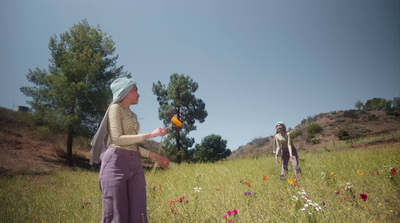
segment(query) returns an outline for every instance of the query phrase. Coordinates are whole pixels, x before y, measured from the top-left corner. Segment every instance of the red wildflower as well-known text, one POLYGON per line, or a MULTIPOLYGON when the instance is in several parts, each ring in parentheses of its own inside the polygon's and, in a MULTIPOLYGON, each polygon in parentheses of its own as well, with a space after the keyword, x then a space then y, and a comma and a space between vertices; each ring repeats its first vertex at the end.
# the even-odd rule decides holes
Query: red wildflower
POLYGON ((394 168, 393 167, 390 171, 392 175, 396 174, 396 169, 394 168))
POLYGON ((341 192, 339 190, 335 190, 335 193, 338 194, 341 192))
POLYGON ((366 201, 368 197, 367 194, 362 193, 361 195, 360 193, 360 199, 364 199, 362 200, 366 201))

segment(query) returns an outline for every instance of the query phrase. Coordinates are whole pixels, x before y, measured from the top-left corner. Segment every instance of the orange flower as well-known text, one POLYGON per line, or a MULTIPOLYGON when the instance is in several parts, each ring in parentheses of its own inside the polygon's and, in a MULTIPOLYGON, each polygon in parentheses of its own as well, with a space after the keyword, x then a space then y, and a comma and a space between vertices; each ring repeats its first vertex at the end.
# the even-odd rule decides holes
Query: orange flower
POLYGON ((182 124, 174 115, 171 120, 172 123, 179 127, 183 126, 182 125, 182 124))
POLYGON ((293 184, 293 179, 291 177, 289 180, 288 178, 288 183, 291 184, 293 184))
POLYGON ((357 173, 360 175, 363 175, 363 173, 360 169, 357 173))
POLYGON ((268 177, 267 176, 263 176, 264 181, 265 180, 268 180, 268 177))

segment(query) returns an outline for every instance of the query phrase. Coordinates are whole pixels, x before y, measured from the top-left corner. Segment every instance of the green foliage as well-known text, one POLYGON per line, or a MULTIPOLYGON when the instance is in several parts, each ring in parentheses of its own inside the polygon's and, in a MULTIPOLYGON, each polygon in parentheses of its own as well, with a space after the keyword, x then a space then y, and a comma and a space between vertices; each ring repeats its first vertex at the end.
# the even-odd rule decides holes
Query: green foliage
POLYGON ((173 155, 177 155, 177 161, 181 162, 182 153, 186 153, 188 149, 194 144, 194 139, 187 136, 192 131, 196 130, 195 122, 199 121, 200 123, 204 122, 208 114, 205 108, 205 103, 200 99, 196 98, 194 94, 198 88, 198 84, 189 77, 183 74, 179 75, 175 73, 170 76, 170 81, 167 87, 159 81, 157 83, 153 83, 153 92, 156 96, 160 106, 159 109, 159 118, 163 121, 166 126, 170 125, 172 116, 175 116, 184 124, 180 127, 172 126, 172 131, 166 137, 164 141, 164 146, 169 154, 173 155), (183 152, 180 151, 182 148, 183 152))
MULTIPOLYGON (((294 179, 292 184, 288 182, 292 175, 287 176, 287 180, 282 181, 278 178, 282 167, 276 164, 272 157, 263 157, 256 159, 245 159, 211 163, 182 164, 178 165, 172 164, 170 169, 163 171, 156 171, 153 176, 150 171, 146 171, 148 216, 150 222, 225 222, 224 216, 233 209, 238 210, 238 215, 228 215, 229 220, 233 219, 238 222, 398 222, 400 202, 400 175, 398 171, 400 160, 400 146, 396 144, 390 147, 386 146, 362 149, 344 149, 339 152, 319 153, 312 154, 308 153, 301 154, 301 163, 302 173, 299 179, 294 179), (366 201, 360 199, 360 194, 368 195, 366 201), (392 168, 396 168, 398 172, 393 175, 392 168), (178 201, 183 195, 185 203, 178 201), (172 206, 168 205, 172 199, 172 206)), ((11 177, 0 176, 0 198, 3 204, 0 210, 0 222, 16 223, 21 222, 100 222, 102 213, 102 199, 98 184, 98 172, 67 170, 48 175, 23 175, 11 177)), ((289 171, 293 171, 289 164, 289 171)))
POLYGON ((303 131, 300 129, 297 130, 292 132, 290 135, 293 139, 297 137, 302 135, 303 131))
POLYGON ((130 77, 130 74, 122 71, 123 67, 116 67, 117 56, 112 57, 115 51, 114 42, 104 33, 98 28, 90 27, 87 21, 83 21, 75 25, 67 32, 61 34, 59 39, 55 36, 50 38, 49 48, 51 52, 49 71, 38 69, 28 71, 27 80, 35 85, 32 87, 22 87, 20 89, 25 96, 33 98, 29 103, 36 114, 41 117, 42 121, 56 126, 69 134, 67 143, 69 156, 70 156, 72 147, 72 139, 75 134, 89 136, 95 132, 108 106, 111 96, 109 88, 111 81, 118 77, 125 76, 130 77))
POLYGON ((319 124, 315 123, 310 124, 307 128, 307 133, 310 135, 314 135, 319 133, 322 132, 322 128, 319 124))
POLYGON ((355 108, 359 110, 361 110, 362 109, 364 105, 363 102, 362 102, 359 100, 358 99, 355 103, 355 108))
POLYGON ((350 139, 350 135, 346 130, 342 129, 340 129, 336 135, 339 139, 340 140, 346 140, 350 139))
POLYGON ((202 141, 200 145, 196 144, 194 153, 193 154, 193 161, 196 162, 214 162, 218 161, 227 157, 231 154, 231 150, 227 149, 227 141, 222 139, 222 137, 218 135, 212 134, 213 135, 206 136, 202 141))
POLYGON ((390 109, 391 107, 392 102, 391 100, 387 100, 382 98, 374 98, 369 100, 365 103, 364 108, 367 110, 383 110, 390 109))

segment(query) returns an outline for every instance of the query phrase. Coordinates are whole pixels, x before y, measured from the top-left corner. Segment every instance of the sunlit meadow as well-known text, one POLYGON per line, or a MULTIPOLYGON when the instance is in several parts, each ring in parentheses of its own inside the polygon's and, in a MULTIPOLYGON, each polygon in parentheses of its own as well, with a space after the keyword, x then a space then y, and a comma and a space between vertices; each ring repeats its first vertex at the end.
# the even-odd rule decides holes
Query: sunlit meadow
MULTIPOLYGON (((280 165, 276 164, 272 156, 258 158, 227 161, 211 164, 192 164, 172 165, 167 171, 146 172, 149 222, 399 222, 400 212, 400 172, 400 143, 386 144, 388 145, 354 149, 349 148, 334 152, 308 153, 300 151, 300 164, 302 171, 297 178, 293 176, 293 171, 289 165, 289 173, 284 181, 279 179, 280 165)), ((102 202, 98 184, 98 173, 89 171, 62 171, 49 175, 0 177, 0 222, 100 222, 102 202)))

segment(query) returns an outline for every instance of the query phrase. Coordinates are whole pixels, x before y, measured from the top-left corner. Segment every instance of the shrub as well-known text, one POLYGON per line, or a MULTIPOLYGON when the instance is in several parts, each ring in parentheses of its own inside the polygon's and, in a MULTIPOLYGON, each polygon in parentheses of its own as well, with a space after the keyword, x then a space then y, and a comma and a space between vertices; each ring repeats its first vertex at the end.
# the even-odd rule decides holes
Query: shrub
POLYGON ((322 127, 318 124, 317 123, 313 123, 309 125, 307 129, 307 133, 311 135, 313 135, 321 132, 322 131, 322 127))
POLYGON ((341 140, 346 140, 350 138, 350 135, 346 130, 340 129, 338 133, 336 134, 340 141, 341 140))
POLYGON ((302 130, 297 130, 295 131, 290 134, 293 139, 297 137, 302 135, 302 130))

